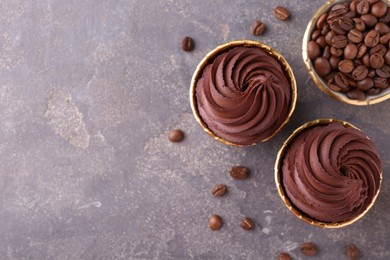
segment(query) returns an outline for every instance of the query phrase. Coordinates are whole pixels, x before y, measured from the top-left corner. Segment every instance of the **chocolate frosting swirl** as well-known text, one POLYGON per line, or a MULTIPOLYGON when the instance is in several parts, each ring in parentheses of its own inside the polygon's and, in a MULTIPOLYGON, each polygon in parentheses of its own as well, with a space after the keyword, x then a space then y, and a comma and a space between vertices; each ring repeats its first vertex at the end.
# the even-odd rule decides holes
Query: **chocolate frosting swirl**
POLYGON ((260 141, 272 135, 283 123, 288 116, 291 96, 290 85, 279 62, 259 48, 241 47, 236 47, 221 54, 210 64, 205 67, 202 77, 198 80, 196 88, 196 96, 200 115, 211 131, 218 136, 230 142, 241 145, 249 145, 260 141))
POLYGON ((283 163, 283 185, 288 197, 295 206, 312 218, 326 222, 336 222, 350 220, 362 213, 371 203, 378 191, 380 185, 381 163, 378 152, 373 142, 357 129, 350 127, 345 127, 339 123, 334 123, 324 126, 317 126, 303 131, 296 137, 286 151, 283 163))

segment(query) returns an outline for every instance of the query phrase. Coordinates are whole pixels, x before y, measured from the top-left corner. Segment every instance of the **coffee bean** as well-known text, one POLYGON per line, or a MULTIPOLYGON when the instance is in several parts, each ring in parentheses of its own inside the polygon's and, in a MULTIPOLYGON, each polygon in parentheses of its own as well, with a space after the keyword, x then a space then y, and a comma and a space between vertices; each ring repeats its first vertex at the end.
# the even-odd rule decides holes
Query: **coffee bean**
POLYGON ((384 56, 385 62, 387 65, 390 65, 390 49, 388 49, 385 54, 384 56))
POLYGON ((380 36, 379 32, 375 30, 371 30, 365 37, 364 42, 366 46, 371 48, 376 46, 379 42, 379 38, 380 36))
POLYGON ((331 22, 330 27, 333 31, 340 35, 342 35, 346 34, 346 31, 342 29, 339 23, 339 20, 335 20, 331 22))
POLYGON ((365 100, 366 96, 366 94, 362 91, 357 89, 353 89, 349 91, 346 94, 349 99, 358 100, 365 100))
POLYGON ((361 80, 362 80, 367 77, 368 71, 367 67, 363 65, 361 65, 359 66, 352 71, 352 75, 353 79, 358 81, 361 80))
POLYGON ((347 45, 344 50, 344 57, 347 59, 352 60, 356 58, 358 51, 358 49, 356 45, 352 43, 351 43, 347 44, 347 45))
POLYGON ((334 5, 329 13, 327 18, 327 22, 330 23, 335 20, 337 20, 342 16, 348 12, 348 10, 345 5, 340 4, 336 4, 338 5, 334 5))
POLYGON ((381 91, 381 89, 375 87, 370 89, 366 92, 368 95, 376 95, 380 93, 381 91))
POLYGON ((347 76, 344 74, 339 72, 339 73, 336 74, 334 78, 334 83, 342 90, 347 91, 349 89, 348 86, 349 82, 347 76))
POLYGON ((342 56, 343 54, 343 49, 337 49, 333 47, 331 47, 330 50, 331 55, 338 57, 342 56))
POLYGON ((213 216, 212 214, 208 220, 208 225, 210 229, 214 231, 218 230, 222 227, 223 223, 223 222, 222 218, 218 215, 214 214, 213 216))
POLYGON ((176 130, 171 130, 168 135, 168 139, 172 142, 179 142, 183 140, 184 138, 184 133, 183 131, 179 129, 174 129, 176 130))
POLYGON ((245 179, 249 177, 250 170, 247 168, 243 166, 233 166, 230 171, 230 176, 235 179, 245 179))
POLYGON ((362 80, 357 82, 357 86, 359 90, 366 91, 372 88, 373 86, 374 88, 374 83, 372 79, 370 78, 366 78, 362 80))
POLYGON ((321 48, 325 48, 325 47, 327 44, 325 40, 325 37, 323 36, 321 36, 317 38, 316 42, 321 48))
POLYGON ((309 41, 307 47, 308 55, 310 59, 315 59, 320 56, 321 52, 321 50, 319 44, 313 41, 309 41))
POLYGON ((352 42, 354 43, 358 43, 362 42, 363 38, 363 34, 359 31, 355 29, 351 29, 353 30, 349 31, 348 35, 348 39, 352 42))
POLYGON ((300 247, 301 252, 305 255, 308 256, 312 256, 317 255, 318 251, 318 249, 316 245, 314 243, 310 242, 304 242, 300 247))
POLYGON ((316 24, 318 29, 322 29, 324 26, 326 22, 328 15, 329 14, 325 13, 321 15, 318 19, 316 24))
POLYGON ((379 18, 385 15, 387 11, 387 4, 384 4, 386 3, 380 1, 372 5, 371 9, 371 13, 375 16, 379 18))
POLYGON ((348 44, 348 40, 347 40, 346 36, 342 35, 338 35, 334 37, 333 36, 332 43, 332 47, 337 48, 343 48, 348 44))
POLYGON ((332 56, 329 58, 329 62, 332 70, 334 70, 338 69, 338 63, 340 62, 340 58, 336 56, 332 56))
POLYGON ((256 21, 253 21, 250 28, 251 32, 254 36, 259 36, 263 34, 266 28, 266 25, 259 20, 254 20, 256 21))
POLYGON ((331 56, 330 48, 329 46, 325 46, 325 48, 324 48, 322 57, 323 57, 327 59, 329 59, 331 56))
POLYGON ((342 89, 338 86, 332 83, 328 83, 328 87, 332 90, 338 92, 340 92, 342 89))
POLYGON ((215 186, 212 190, 212 194, 216 197, 220 197, 226 194, 227 192, 227 187, 223 184, 219 184, 215 186))
POLYGON ((370 66, 375 69, 381 68, 384 65, 384 61, 383 56, 380 55, 376 53, 370 56, 370 66))
POLYGON ((383 17, 379 18, 379 21, 385 23, 389 23, 390 21, 390 8, 387 8, 387 12, 386 13, 383 17))
POLYGON ((284 252, 280 253, 278 256, 278 260, 292 260, 292 259, 290 255, 284 252))
POLYGON ((378 21, 376 17, 371 14, 365 14, 360 17, 361 20, 363 20, 367 27, 371 27, 375 26, 375 25, 378 21))
POLYGON ((360 59, 362 57, 366 54, 367 50, 367 46, 363 44, 361 44, 358 50, 358 53, 356 58, 360 59))
POLYGON ((357 1, 354 0, 350 2, 349 7, 350 10, 356 12, 356 9, 357 1))
POLYGON ((382 90, 387 88, 388 87, 388 83, 387 79, 379 77, 376 77, 372 78, 374 82, 374 86, 382 90))
POLYGON ((387 67, 387 70, 385 67, 381 67, 383 68, 377 69, 375 71, 376 75, 377 75, 382 78, 388 79, 390 76, 390 71, 387 67))
POLYGON ((354 25, 354 24, 353 20, 350 17, 344 16, 339 19, 339 24, 342 30, 343 29, 344 31, 348 31, 352 29, 353 29, 354 25))
POLYGON ((355 67, 354 63, 350 60, 343 60, 339 62, 338 67, 339 71, 343 72, 344 73, 349 73, 353 71, 355 67))
POLYGON ((364 31, 366 27, 366 26, 364 22, 364 21, 359 18, 354 18, 353 20, 355 25, 356 26, 354 26, 356 30, 360 31, 364 31))
POLYGON ((371 5, 379 1, 380 0, 367 0, 369 3, 371 5))
POLYGON ((277 6, 273 11, 273 14, 277 19, 285 21, 286 20, 290 17, 290 15, 289 11, 285 8, 281 6, 277 6))
POLYGON ((364 66, 369 67, 370 65, 370 57, 369 53, 366 53, 362 58, 362 62, 364 66))
POLYGON ((250 218, 246 217, 242 219, 240 226, 244 229, 248 231, 253 229, 255 225, 254 224, 252 220, 250 218))
POLYGON ((383 35, 389 33, 390 33, 390 28, 387 24, 383 23, 378 23, 376 24, 374 29, 378 31, 381 34, 379 35, 383 35))
POLYGON ((187 36, 182 39, 181 46, 182 50, 188 52, 193 50, 194 48, 194 41, 191 37, 187 36))
POLYGON ((390 39, 390 33, 388 33, 386 34, 381 37, 380 38, 380 42, 381 44, 385 44, 389 43, 390 39))
POLYGON ((346 249, 346 253, 349 259, 350 260, 356 260, 360 255, 359 249, 354 244, 351 244, 347 245, 346 249))
POLYGON ((323 35, 326 35, 331 29, 330 30, 330 25, 328 24, 326 24, 321 31, 322 36, 323 35))
POLYGON ((321 34, 321 31, 320 30, 316 30, 312 33, 311 38, 314 42, 321 34))
POLYGON ((378 44, 378 45, 370 49, 369 54, 371 55, 376 54, 380 54, 378 55, 384 56, 387 50, 387 48, 383 45, 382 44, 378 44))
POLYGON ((328 45, 332 45, 332 41, 333 37, 335 37, 337 34, 333 31, 328 32, 325 36, 325 40, 328 45))
POLYGON ((322 77, 328 74, 331 70, 331 68, 328 60, 326 59, 328 58, 320 57, 315 60, 314 65, 316 71, 320 77, 322 77))
POLYGON ((356 12, 354 11, 349 11, 349 12, 345 14, 345 16, 351 18, 351 19, 355 17, 356 16, 356 12))
POLYGON ((363 15, 368 13, 369 12, 369 8, 370 8, 369 4, 366 0, 362 0, 357 3, 356 8, 357 13, 358 13, 363 15))

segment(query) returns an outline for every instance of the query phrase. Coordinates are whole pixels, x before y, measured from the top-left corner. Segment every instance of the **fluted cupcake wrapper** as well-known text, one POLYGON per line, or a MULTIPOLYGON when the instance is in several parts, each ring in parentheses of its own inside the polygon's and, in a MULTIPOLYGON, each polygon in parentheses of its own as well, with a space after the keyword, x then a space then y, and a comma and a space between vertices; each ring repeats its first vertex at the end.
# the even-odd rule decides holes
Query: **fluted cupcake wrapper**
POLYGON ((224 144, 234 146, 249 146, 247 145, 240 145, 224 139, 218 136, 211 130, 208 127, 200 115, 196 97, 196 89, 198 80, 202 77, 202 74, 206 66, 211 63, 219 55, 235 47, 246 47, 259 48, 275 59, 281 65, 290 84, 291 90, 291 100, 288 114, 285 120, 271 135, 264 139, 257 141, 250 145, 255 145, 261 142, 264 142, 273 138, 287 123, 290 119, 295 109, 297 96, 297 90, 295 77, 291 68, 288 63, 281 54, 271 47, 261 42, 249 40, 236 40, 220 45, 206 55, 198 65, 192 77, 190 91, 190 101, 192 110, 195 118, 205 132, 209 134, 214 139, 224 144))
POLYGON ((317 220, 309 216, 296 207, 291 201, 288 196, 283 186, 282 174, 283 160, 286 152, 289 146, 296 137, 302 132, 310 128, 317 126, 324 125, 328 125, 336 122, 341 124, 348 128, 351 127, 356 129, 360 131, 360 129, 351 124, 347 122, 335 119, 318 119, 309 122, 301 126, 294 131, 287 139, 283 144, 278 153, 275 164, 275 180, 278 192, 284 204, 288 209, 291 213, 301 220, 309 224, 317 227, 326 228, 338 228, 347 226, 355 222, 364 216, 370 209, 374 204, 379 193, 382 180, 382 173, 380 173, 380 178, 379 187, 376 193, 368 207, 360 214, 353 218, 346 221, 335 222, 331 223, 317 220))
MULTIPOLYGON (((330 89, 325 81, 319 76, 315 70, 314 65, 308 56, 308 43, 310 40, 311 35, 316 27, 316 23, 319 17, 324 13, 328 12, 334 5, 347 2, 351 2, 346 0, 330 0, 320 7, 311 19, 308 24, 304 35, 302 47, 302 53, 304 62, 309 73, 312 79, 319 89, 326 94, 331 97, 342 102, 353 105, 362 106, 376 104, 386 100, 390 98, 390 87, 378 94, 374 95, 367 96, 365 100, 357 100, 349 99, 345 94, 334 91, 330 89)), ((390 4, 390 0, 386 1, 390 4)))

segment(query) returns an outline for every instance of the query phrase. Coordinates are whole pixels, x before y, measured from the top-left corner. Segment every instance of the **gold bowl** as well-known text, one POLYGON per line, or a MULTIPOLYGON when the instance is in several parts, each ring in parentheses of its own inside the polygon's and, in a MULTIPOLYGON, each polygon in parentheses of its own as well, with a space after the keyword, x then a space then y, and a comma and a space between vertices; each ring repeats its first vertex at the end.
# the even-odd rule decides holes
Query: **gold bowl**
POLYGON ((275 180, 278 192, 284 204, 288 209, 291 213, 301 220, 309 224, 317 227, 326 228, 338 228, 347 226, 355 222, 364 216, 370 209, 374 204, 379 193, 382 180, 382 171, 380 174, 380 178, 379 187, 377 192, 369 206, 360 214, 352 219, 344 221, 330 223, 317 220, 309 216, 300 210, 291 202, 286 193, 283 186, 282 181, 282 170, 284 155, 287 149, 292 141, 296 137, 302 132, 312 127, 320 125, 327 125, 338 122, 342 124, 346 127, 351 127, 361 131, 360 129, 351 124, 347 122, 335 119, 318 119, 306 123, 295 130, 287 139, 282 146, 277 155, 277 158, 275 164, 275 180))
MULTIPOLYGON (((375 104, 386 100, 390 98, 390 87, 380 93, 376 95, 368 95, 365 100, 357 100, 349 99, 345 94, 331 90, 326 83, 317 73, 312 62, 308 56, 307 47, 309 41, 312 33, 316 27, 316 23, 319 17, 324 13, 328 12, 334 5, 347 2, 352 2, 349 0, 328 0, 324 5, 320 7, 311 19, 308 24, 304 35, 302 47, 302 53, 304 62, 311 77, 314 82, 321 91, 335 99, 348 104, 362 106, 375 104)), ((386 1, 390 4, 390 0, 386 1)))
POLYGON ((291 101, 288 115, 286 119, 275 132, 268 137, 250 145, 253 145, 270 140, 285 126, 291 117, 296 106, 297 94, 297 89, 295 77, 290 66, 281 54, 271 47, 259 41, 245 40, 236 40, 218 46, 204 57, 198 65, 192 77, 190 91, 190 102, 194 117, 204 131, 210 135, 214 139, 226 145, 235 146, 251 146, 249 145, 242 145, 234 143, 219 137, 210 130, 207 125, 202 119, 199 113, 196 98, 196 86, 198 81, 202 76, 203 71, 206 66, 214 61, 214 60, 218 55, 231 49, 240 46, 258 48, 262 50, 275 59, 281 65, 290 84, 291 90, 291 101))

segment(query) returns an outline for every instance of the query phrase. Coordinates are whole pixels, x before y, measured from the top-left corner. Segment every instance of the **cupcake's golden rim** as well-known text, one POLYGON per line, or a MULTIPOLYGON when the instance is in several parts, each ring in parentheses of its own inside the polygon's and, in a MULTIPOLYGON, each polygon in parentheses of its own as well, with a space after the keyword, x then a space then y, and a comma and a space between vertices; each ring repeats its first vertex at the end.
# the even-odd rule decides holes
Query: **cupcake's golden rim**
MULTIPOLYGON (((337 92, 330 89, 327 84, 316 72, 312 62, 308 56, 307 49, 307 45, 310 40, 310 37, 316 26, 316 23, 318 19, 322 14, 327 12, 333 5, 351 1, 345 0, 330 0, 320 7, 309 22, 304 35, 302 47, 302 51, 303 59, 310 76, 314 82, 321 91, 335 99, 345 103, 353 105, 362 106, 377 104, 390 98, 390 87, 383 91, 377 95, 371 95, 367 96, 365 100, 356 100, 350 99, 343 93, 337 92)), ((386 1, 390 4, 390 1, 388 0, 386 1)))
POLYGON ((241 147, 255 145, 259 143, 267 141, 271 139, 280 132, 283 127, 288 123, 295 109, 297 97, 297 89, 295 77, 290 66, 283 56, 271 47, 259 41, 247 40, 236 40, 218 46, 207 54, 205 56, 198 65, 192 77, 190 91, 190 102, 193 113, 196 120, 201 126, 205 132, 209 134, 214 139, 226 145, 241 147), (216 134, 209 129, 207 125, 202 119, 199 113, 195 92, 197 81, 201 78, 204 68, 209 64, 220 54, 230 49, 239 46, 254 47, 259 48, 278 61, 283 68, 289 80, 291 91, 291 99, 289 112, 285 121, 281 125, 273 134, 266 138, 250 145, 242 145, 234 143, 217 136, 216 134))
POLYGON ((291 141, 301 133, 309 128, 320 125, 327 125, 338 122, 342 124, 346 127, 351 127, 361 131, 360 129, 353 125, 347 122, 336 119, 318 119, 306 123, 295 130, 287 139, 283 144, 277 155, 277 158, 275 164, 275 180, 279 196, 280 196, 284 204, 288 209, 291 213, 301 220, 307 223, 317 227, 326 228, 339 228, 347 226, 355 222, 364 216, 371 208, 374 204, 379 193, 382 181, 382 173, 380 173, 380 180, 379 187, 377 192, 373 198, 370 204, 362 213, 355 217, 349 220, 337 222, 332 222, 332 223, 320 221, 310 217, 298 209, 290 200, 285 192, 284 188, 282 184, 282 167, 284 155, 291 141))

